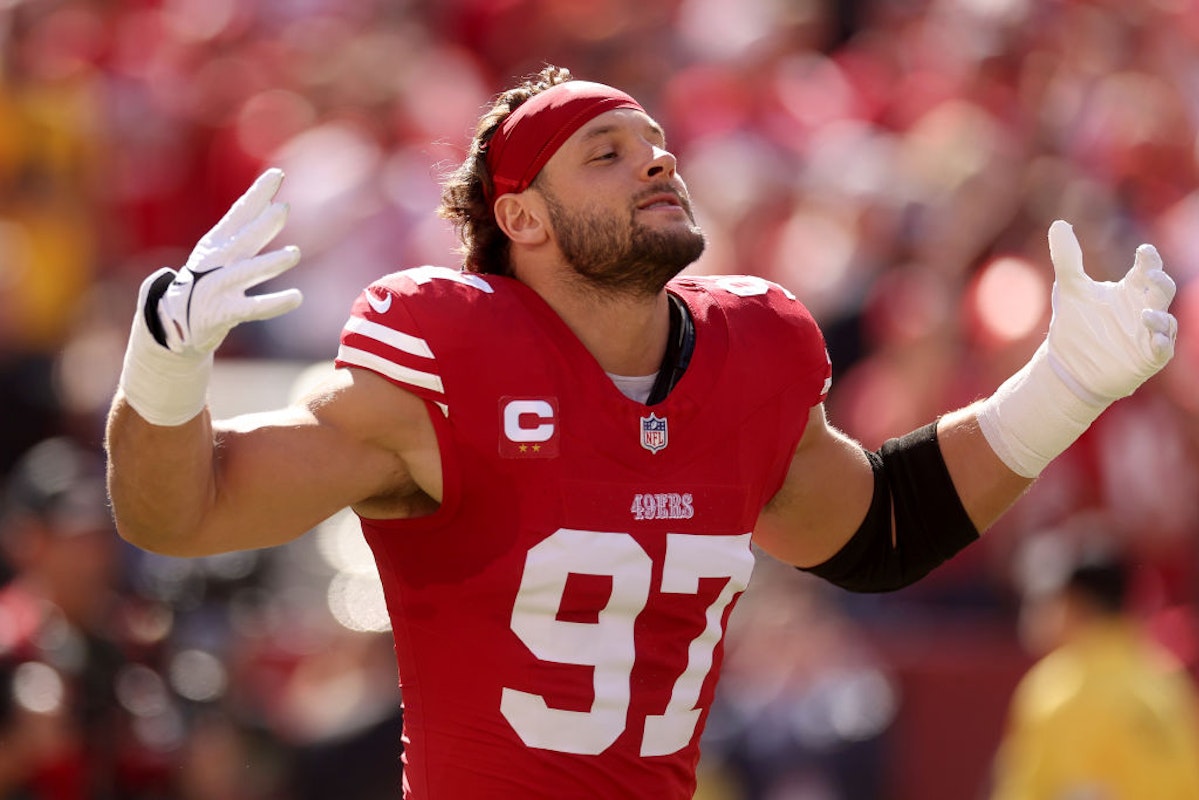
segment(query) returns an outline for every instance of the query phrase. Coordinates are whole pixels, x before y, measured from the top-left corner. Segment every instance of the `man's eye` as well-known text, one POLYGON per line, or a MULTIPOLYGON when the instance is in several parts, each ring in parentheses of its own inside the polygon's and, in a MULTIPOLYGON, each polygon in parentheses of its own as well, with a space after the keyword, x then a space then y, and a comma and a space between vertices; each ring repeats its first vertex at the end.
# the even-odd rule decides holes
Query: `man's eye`
POLYGON ((617 153, 614 151, 609 151, 600 154, 594 157, 592 161, 597 161, 612 160, 617 157, 617 153))

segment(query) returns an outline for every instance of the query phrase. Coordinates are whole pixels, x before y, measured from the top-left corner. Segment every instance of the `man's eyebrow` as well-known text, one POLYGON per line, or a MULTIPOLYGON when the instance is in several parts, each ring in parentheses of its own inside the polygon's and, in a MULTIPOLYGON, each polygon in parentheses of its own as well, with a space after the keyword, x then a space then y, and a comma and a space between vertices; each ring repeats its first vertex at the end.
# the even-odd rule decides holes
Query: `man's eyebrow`
MULTIPOLYGON (((614 125, 601 125, 594 128, 585 130, 582 137, 582 142, 587 142, 603 136, 618 132, 622 126, 614 125)), ((650 132, 658 138, 661 143, 665 144, 666 139, 664 129, 656 123, 650 122, 645 124, 650 132)))
POLYGON ((585 131, 582 138, 585 142, 613 133, 617 130, 617 126, 613 125, 601 125, 585 131))

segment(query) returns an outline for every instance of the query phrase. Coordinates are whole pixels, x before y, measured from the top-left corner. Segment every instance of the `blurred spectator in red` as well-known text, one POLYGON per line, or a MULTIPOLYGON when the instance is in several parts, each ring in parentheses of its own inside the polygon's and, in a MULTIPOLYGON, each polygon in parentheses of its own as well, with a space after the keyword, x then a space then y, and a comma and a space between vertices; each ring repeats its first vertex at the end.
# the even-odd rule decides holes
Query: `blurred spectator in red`
POLYGON ((131 682, 139 677, 132 667, 118 592, 118 544, 107 509, 102 462, 96 452, 64 437, 40 442, 21 457, 6 483, 0 520, 0 546, 14 574, 0 592, 0 665, 6 678, 0 689, 6 716, 0 724, 5 733, 3 755, 0 773, 16 796, 45 800, 91 800, 159 797, 165 786, 167 762, 138 736, 134 716, 129 713, 131 682))

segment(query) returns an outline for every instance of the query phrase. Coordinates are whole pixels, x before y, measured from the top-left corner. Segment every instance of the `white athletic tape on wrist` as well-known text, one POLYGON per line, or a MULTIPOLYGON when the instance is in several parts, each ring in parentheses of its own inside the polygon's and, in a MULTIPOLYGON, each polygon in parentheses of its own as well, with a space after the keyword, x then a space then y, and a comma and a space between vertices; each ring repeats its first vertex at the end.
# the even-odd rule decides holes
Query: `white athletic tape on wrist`
POLYGON ((978 423, 988 443, 1005 465, 1024 478, 1035 478, 1055 458, 1071 446, 1110 403, 1100 400, 1087 401, 1080 397, 1051 366, 1046 344, 1043 343, 1026 365, 1001 385, 977 410, 978 423))
POLYGON ((150 287, 164 271, 160 270, 143 281, 126 351, 119 385, 129 405, 147 421, 159 426, 177 426, 192 420, 205 408, 213 362, 212 352, 201 355, 181 355, 173 352, 157 342, 147 326, 145 308, 150 287))

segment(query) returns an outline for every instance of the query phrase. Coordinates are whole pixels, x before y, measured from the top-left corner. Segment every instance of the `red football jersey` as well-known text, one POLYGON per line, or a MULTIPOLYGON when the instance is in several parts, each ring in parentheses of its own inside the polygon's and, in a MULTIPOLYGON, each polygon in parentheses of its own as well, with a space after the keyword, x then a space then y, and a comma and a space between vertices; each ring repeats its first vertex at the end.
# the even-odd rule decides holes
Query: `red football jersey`
POLYGON ((696 327, 695 346, 688 370, 665 401, 650 407, 626 398, 554 311, 534 291, 512 279, 422 266, 375 281, 357 300, 342 335, 337 366, 366 368, 427 400, 443 460, 444 498, 437 513, 415 520, 361 520, 376 558, 392 620, 405 711, 404 797, 427 799, 691 798, 695 790, 700 735, 713 696, 727 616, 749 580, 753 562, 749 536, 762 507, 779 488, 812 406, 823 400, 831 378, 828 357, 816 323, 793 295, 775 284, 753 277, 677 278, 668 289, 687 304, 696 327))

